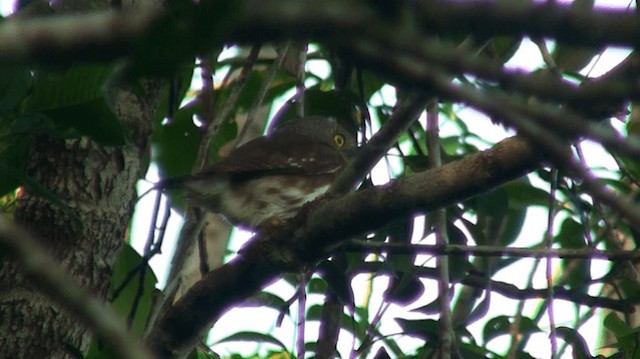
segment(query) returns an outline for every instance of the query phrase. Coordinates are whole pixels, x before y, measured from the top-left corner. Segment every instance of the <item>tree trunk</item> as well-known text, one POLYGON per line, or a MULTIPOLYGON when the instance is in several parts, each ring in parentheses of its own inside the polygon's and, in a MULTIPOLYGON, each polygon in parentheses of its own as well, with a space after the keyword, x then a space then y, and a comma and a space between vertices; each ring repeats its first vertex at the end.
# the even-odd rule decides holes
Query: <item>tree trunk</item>
MULTIPOLYGON (((86 138, 61 140, 42 135, 32 141, 27 168, 28 175, 40 184, 57 195, 66 208, 57 205, 25 188, 14 215, 16 221, 40 238, 66 271, 78 282, 100 298, 105 299, 110 282, 112 266, 126 236, 136 198, 135 184, 146 168, 144 161, 147 149, 147 140, 151 132, 153 116, 159 97, 159 84, 147 83, 144 99, 128 91, 115 91, 112 97, 115 110, 131 137, 133 143, 120 147, 105 147, 86 138)), ((4 358, 76 358, 86 351, 92 335, 83 323, 53 302, 25 279, 16 263, 5 259, 0 265, 0 346, 4 358)))

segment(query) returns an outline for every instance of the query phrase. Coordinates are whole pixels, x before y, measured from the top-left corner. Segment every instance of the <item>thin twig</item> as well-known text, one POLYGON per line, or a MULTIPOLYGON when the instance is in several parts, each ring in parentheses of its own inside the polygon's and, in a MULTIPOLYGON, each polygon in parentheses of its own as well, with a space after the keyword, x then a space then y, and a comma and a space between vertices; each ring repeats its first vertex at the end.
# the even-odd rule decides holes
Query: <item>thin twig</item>
POLYGON ((281 50, 281 52, 273 63, 266 78, 262 84, 247 115, 247 119, 236 139, 235 148, 242 144, 245 136, 252 123, 254 122, 258 112, 263 102, 267 92, 281 67, 291 43, 287 42, 281 50))
POLYGON ((296 44, 302 46, 295 46, 297 53, 298 57, 297 62, 298 67, 296 70, 296 86, 297 100, 295 104, 296 113, 297 117, 301 118, 305 116, 305 81, 307 54, 307 43, 296 44))
MULTIPOLYGON (((441 359, 446 359, 451 358, 451 354, 453 343, 453 333, 450 303, 450 289, 449 260, 448 256, 437 256, 436 261, 439 274, 438 287, 438 291, 440 314, 440 341, 439 354, 441 359)), ((429 166, 431 168, 436 168, 442 165, 439 134, 439 109, 436 99, 429 104, 427 111, 427 128, 426 132, 429 166)), ((430 214, 435 229, 436 245, 445 246, 449 243, 447 232, 446 209, 442 208, 430 214)))
POLYGON ((260 52, 261 45, 254 45, 251 49, 246 61, 234 85, 221 110, 214 115, 214 120, 208 124, 204 132, 204 137, 199 146, 196 164, 193 170, 194 173, 198 172, 206 165, 211 141, 217 133, 221 124, 227 120, 237 102, 239 96, 245 86, 250 72, 260 52))
MULTIPOLYGON (((555 323, 554 306, 553 270, 553 257, 548 255, 545 259, 545 272, 547 283, 547 310, 550 326, 550 340, 551 358, 556 358, 558 348, 555 323)), ((554 227, 556 195, 558 183, 558 169, 552 169, 551 187, 549 194, 548 214, 547 221, 547 227, 545 235, 545 246, 548 250, 553 248, 553 239, 554 227)))
POLYGON ((427 101, 427 97, 418 95, 410 95, 408 98, 397 105, 392 116, 371 139, 366 145, 360 148, 357 155, 341 173, 331 187, 329 193, 336 194, 346 193, 354 187, 373 167, 378 161, 396 141, 399 136, 414 122, 417 117, 424 109, 424 105, 427 101))
MULTIPOLYGON (((547 289, 530 287, 522 289, 513 284, 494 280, 488 280, 485 275, 473 274, 469 274, 460 280, 461 284, 475 288, 484 289, 490 288, 491 291, 506 297, 517 300, 540 299, 545 299, 547 295, 547 289)), ((633 298, 625 298, 618 300, 612 299, 609 297, 599 297, 590 295, 585 292, 577 291, 574 289, 568 289, 557 285, 554 289, 556 299, 561 299, 571 301, 577 304, 592 307, 606 308, 625 313, 633 313, 638 300, 633 298)), ((374 273, 381 275, 385 275, 393 274, 393 270, 385 262, 365 262, 353 274, 374 273)), ((410 270, 421 278, 427 278, 437 280, 439 275, 437 269, 421 266, 415 266, 410 270)), ((623 296, 619 292, 618 296, 623 296)))
POLYGON ((297 332, 296 351, 299 358, 305 358, 305 333, 306 319, 305 315, 306 311, 306 304, 307 300, 306 291, 306 286, 308 282, 307 274, 304 274, 298 288, 298 305, 297 328, 297 332))

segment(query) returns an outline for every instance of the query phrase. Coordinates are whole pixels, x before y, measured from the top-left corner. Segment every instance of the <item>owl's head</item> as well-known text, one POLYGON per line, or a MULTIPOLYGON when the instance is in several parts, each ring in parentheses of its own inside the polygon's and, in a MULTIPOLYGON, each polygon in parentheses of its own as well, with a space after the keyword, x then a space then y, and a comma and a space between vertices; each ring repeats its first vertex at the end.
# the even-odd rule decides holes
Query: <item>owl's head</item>
POLYGON ((290 132, 299 136, 306 136, 322 142, 339 150, 343 150, 350 151, 356 148, 355 134, 351 134, 334 119, 332 118, 316 116, 311 116, 290 121, 278 127, 275 132, 290 132))

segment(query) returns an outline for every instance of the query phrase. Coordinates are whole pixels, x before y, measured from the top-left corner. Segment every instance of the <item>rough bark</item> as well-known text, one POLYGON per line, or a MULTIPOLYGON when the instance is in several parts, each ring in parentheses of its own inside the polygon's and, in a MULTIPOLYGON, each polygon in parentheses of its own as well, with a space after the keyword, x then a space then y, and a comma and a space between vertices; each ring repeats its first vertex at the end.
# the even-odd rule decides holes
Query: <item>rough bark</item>
MULTIPOLYGON (((147 83, 146 97, 141 98, 128 91, 114 91, 112 97, 116 111, 132 138, 132 143, 121 147, 105 147, 86 138, 61 140, 43 136, 33 139, 27 166, 28 175, 59 197, 65 208, 56 205, 25 188, 14 215, 15 220, 37 236, 75 280, 100 298, 105 298, 109 287, 112 265, 125 237, 136 197, 135 184, 145 168, 144 159, 155 107, 159 98, 159 83, 147 83), (79 220, 73 219, 72 212, 79 220)), ((12 261, 4 260, 0 267, 0 346, 3 356, 9 358, 75 358, 86 350, 91 338, 88 328, 32 285, 12 261)))

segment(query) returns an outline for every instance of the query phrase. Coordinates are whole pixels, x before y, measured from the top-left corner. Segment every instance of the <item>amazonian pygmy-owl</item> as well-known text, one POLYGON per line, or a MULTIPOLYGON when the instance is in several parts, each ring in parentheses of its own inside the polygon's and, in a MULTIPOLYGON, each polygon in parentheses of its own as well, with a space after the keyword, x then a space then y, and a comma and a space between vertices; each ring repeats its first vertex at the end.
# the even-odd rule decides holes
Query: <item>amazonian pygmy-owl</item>
POLYGON ((305 203, 313 200, 326 192, 356 149, 354 137, 333 119, 322 117, 307 117, 288 122, 266 136, 255 139, 239 147, 223 159, 195 175, 165 180, 160 184, 160 188, 170 188, 177 187, 185 189, 187 199, 193 204, 226 217, 232 224, 247 228, 254 229, 266 221, 275 219, 283 221, 294 217, 305 203))

